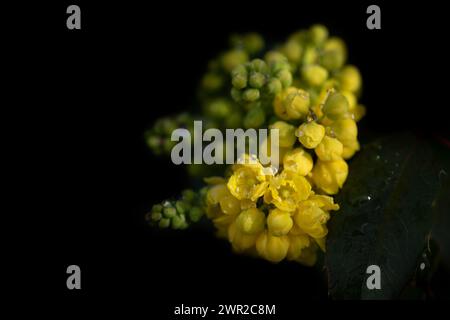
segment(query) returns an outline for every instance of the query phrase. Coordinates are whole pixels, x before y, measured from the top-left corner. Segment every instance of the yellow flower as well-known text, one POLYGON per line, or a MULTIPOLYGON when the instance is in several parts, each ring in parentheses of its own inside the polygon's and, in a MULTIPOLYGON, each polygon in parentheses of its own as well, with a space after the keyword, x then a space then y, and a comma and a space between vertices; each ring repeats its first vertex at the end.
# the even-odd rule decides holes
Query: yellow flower
POLYGON ((296 133, 300 142, 301 142, 303 146, 309 149, 315 148, 321 141, 325 134, 325 127, 313 121, 314 122, 304 123, 300 125, 296 133))
POLYGON ((310 98, 308 92, 304 90, 293 87, 289 87, 281 92, 275 96, 274 103, 274 111, 276 115, 280 118, 284 120, 301 119, 306 117, 309 111, 310 98))
POLYGON ((334 201, 333 197, 325 195, 312 194, 306 201, 322 209, 327 211, 334 210, 339 210, 339 205, 334 203, 334 201))
POLYGON ((207 208, 206 213, 209 218, 213 218, 218 216, 221 212, 219 205, 220 199, 221 199, 229 194, 230 194, 227 188, 226 184, 218 184, 209 188, 209 189, 206 196, 206 200, 207 208))
POLYGON ((287 259, 290 260, 295 260, 299 258, 304 248, 308 247, 310 244, 310 240, 309 236, 305 234, 297 235, 293 235, 289 234, 289 242, 290 242, 287 255, 287 259))
POLYGON ((297 211, 294 216, 295 223, 299 226, 300 229, 310 236, 314 238, 322 238, 326 236, 328 232, 326 225, 326 223, 330 217, 328 212, 323 210, 319 207, 310 202, 306 201, 306 202, 300 204, 297 211))
POLYGON ((347 163, 343 160, 330 161, 324 162, 325 161, 318 160, 315 165, 312 172, 312 176, 314 183, 319 189, 328 194, 336 194, 343 185, 347 177, 348 173, 348 167, 347 163))
POLYGON ((316 87, 321 85, 325 82, 328 77, 328 71, 324 68, 319 65, 310 65, 302 68, 301 72, 303 77, 309 85, 316 87))
POLYGON ((259 233, 264 230, 265 224, 266 219, 264 213, 260 210, 256 208, 251 208, 241 212, 236 219, 236 224, 239 230, 243 233, 249 235, 254 235, 259 233))
POLYGON ((351 119, 341 119, 332 123, 330 127, 332 132, 336 137, 343 145, 343 158, 346 159, 350 158, 355 152, 359 150, 359 144, 357 140, 357 126, 355 120, 351 119))
POLYGON ((341 159, 343 152, 343 145, 338 139, 327 136, 325 136, 322 140, 322 142, 315 148, 315 152, 319 159, 323 161, 335 161, 341 159))
POLYGON ((219 202, 220 207, 223 213, 227 215, 234 215, 238 214, 241 210, 241 202, 236 198, 230 194, 222 197, 219 202))
POLYGON ((268 233, 268 231, 265 231, 259 235, 256 241, 256 248, 259 255, 268 260, 272 262, 279 262, 285 258, 287 254, 289 246, 289 240, 288 236, 274 236, 268 233))
MULTIPOLYGON (((235 220, 237 215, 243 210, 247 210, 256 207, 256 203, 247 199, 239 200, 232 195, 228 189, 226 183, 222 183, 211 186, 208 191, 206 197, 206 214, 213 222, 213 223, 218 230, 218 237, 225 237, 227 234, 229 225, 235 220)), ((220 181, 215 179, 210 181, 220 181)))
POLYGON ((283 159, 283 164, 284 170, 291 171, 300 175, 304 176, 308 174, 312 170, 313 166, 313 160, 310 154, 302 148, 296 148, 286 153, 283 159))
POLYGON ((291 148, 294 144, 296 139, 295 134, 295 127, 283 121, 278 121, 270 125, 270 129, 278 129, 279 135, 279 147, 282 148, 291 148))
POLYGON ((249 249, 255 245, 258 235, 256 234, 251 235, 247 234, 246 234, 239 229, 236 222, 232 222, 234 223, 231 223, 228 229, 228 238, 234 249, 238 251, 243 251, 247 249, 249 249))
POLYGON ((346 145, 344 145, 343 152, 342 156, 343 156, 344 159, 348 159, 352 157, 355 153, 355 152, 359 150, 360 148, 359 142, 357 140, 353 140, 355 141, 352 141, 346 145))
POLYGON ((340 88, 343 90, 349 91, 354 93, 359 91, 360 90, 362 81, 361 80, 361 76, 358 69, 354 66, 350 65, 346 65, 337 76, 340 82, 340 88))
POLYGON ((248 163, 248 161, 244 160, 246 162, 242 164, 237 164, 233 166, 233 174, 230 178, 227 184, 229 190, 233 196, 240 200, 248 199, 255 201, 264 194, 268 186, 268 182, 264 173, 262 165, 258 162, 252 163, 248 163))
POLYGON ((311 186, 305 177, 296 174, 291 171, 285 171, 271 179, 268 189, 264 195, 264 199, 266 203, 271 203, 281 210, 290 212, 295 210, 298 203, 308 198, 311 192, 311 186))
POLYGON ((293 225, 293 221, 290 215, 290 213, 276 208, 276 209, 271 210, 267 218, 268 229, 270 234, 274 236, 282 236, 288 234, 291 229, 293 225))

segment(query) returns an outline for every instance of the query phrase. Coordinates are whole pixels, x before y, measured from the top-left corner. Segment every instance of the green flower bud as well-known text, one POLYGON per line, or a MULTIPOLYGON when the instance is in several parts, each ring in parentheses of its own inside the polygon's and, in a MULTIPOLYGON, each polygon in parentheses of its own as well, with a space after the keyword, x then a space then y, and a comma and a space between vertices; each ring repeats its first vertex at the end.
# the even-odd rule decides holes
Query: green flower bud
POLYGON ((163 206, 160 204, 155 204, 154 206, 153 204, 152 211, 153 212, 161 212, 163 210, 163 206))
POLYGON ((170 225, 170 219, 166 218, 164 218, 160 220, 158 224, 159 227, 162 228, 168 228, 170 225))
POLYGON ((257 89, 246 89, 242 94, 242 98, 246 101, 251 102, 256 100, 259 99, 260 95, 260 91, 257 89))
POLYGON ((157 120, 154 126, 154 129, 156 133, 170 135, 174 129, 175 130, 177 128, 177 124, 174 120, 174 119, 169 118, 165 117, 167 118, 161 118, 157 120))
POLYGON ((201 208, 197 207, 192 207, 190 211, 189 212, 189 216, 190 220, 194 222, 198 222, 199 221, 203 214, 203 212, 201 208))
POLYGON ((340 68, 341 68, 344 63, 344 58, 341 52, 333 50, 334 51, 325 51, 322 56, 321 59, 321 64, 326 68, 329 70, 336 70, 340 68))
POLYGON ((284 148, 291 148, 295 143, 296 138, 295 133, 295 127, 286 122, 282 121, 277 121, 268 128, 273 129, 278 129, 279 131, 279 147, 284 148))
POLYGON ((231 112, 232 107, 229 101, 224 99, 218 99, 214 100, 209 103, 205 106, 206 111, 205 109, 206 114, 214 118, 220 118, 218 119, 224 118, 230 114, 231 112))
POLYGON ((251 67, 254 71, 262 73, 266 73, 268 72, 268 68, 267 63, 260 59, 255 59, 251 61, 251 67))
POLYGON ((243 75, 243 76, 247 77, 248 72, 246 67, 245 64, 241 64, 237 66, 232 70, 231 75, 233 77, 239 74, 243 75))
POLYGON ((280 80, 276 78, 271 78, 267 84, 267 90, 270 95, 275 95, 282 91, 282 84, 280 80))
POLYGON ((276 66, 274 65, 279 64, 279 67, 284 68, 287 64, 287 58, 281 53, 277 51, 269 51, 265 56, 265 60, 270 66, 273 72, 276 72, 280 70, 274 67, 276 66))
POLYGON ((224 81, 223 77, 215 73, 211 72, 209 72, 203 76, 201 83, 202 87, 203 88, 208 91, 214 91, 220 89, 223 85, 224 81))
POLYGON ((162 218, 162 214, 159 212, 152 212, 150 216, 151 220, 155 222, 157 222, 162 218))
POLYGON ((258 128, 262 126, 264 124, 265 120, 265 112, 259 107, 255 107, 250 110, 247 114, 244 119, 244 127, 247 128, 258 128))
POLYGON ((239 66, 235 67, 231 73, 232 81, 232 85, 238 89, 241 89, 247 86, 247 83, 248 73, 244 65, 237 65, 239 66))
POLYGON ((300 61, 303 49, 301 45, 296 41, 291 40, 286 43, 282 49, 283 52, 289 61, 291 61, 297 63, 300 61))
POLYGON ((278 72, 276 77, 279 79, 283 87, 284 88, 285 88, 289 87, 292 83, 292 75, 290 71, 288 70, 282 70, 278 72))
POLYGON ((185 189, 187 190, 182 191, 182 196, 184 201, 191 203, 195 198, 195 192, 190 189, 185 189))
POLYGON ((349 105, 347 100, 344 95, 338 92, 335 92, 330 94, 323 107, 323 112, 329 119, 334 120, 342 119, 347 117, 349 109, 349 105))
POLYGON ((309 31, 310 33, 310 38, 312 42, 316 45, 320 45, 320 44, 324 43, 328 36, 328 31, 326 27, 322 25, 317 24, 312 26, 309 31))
POLYGON ((184 215, 177 215, 172 218, 172 228, 175 229, 181 229, 184 224, 186 224, 185 217, 184 215))
POLYGON ((308 65, 316 63, 318 56, 316 48, 309 46, 305 49, 302 60, 303 64, 304 65, 308 65))
POLYGON ((175 206, 178 213, 179 214, 184 215, 187 210, 189 206, 188 204, 180 200, 178 201, 176 201, 175 206))
POLYGON ((248 56, 246 52, 242 50, 230 50, 222 55, 221 60, 222 66, 225 70, 226 72, 230 72, 237 66, 248 61, 248 56))
POLYGON ((247 52, 252 55, 256 54, 257 53, 264 48, 264 40, 259 34, 255 33, 248 33, 243 35, 239 35, 235 34, 230 37, 230 42, 231 46, 244 49, 247 52))
POLYGON ((252 72, 249 79, 249 83, 251 87, 259 89, 260 88, 265 84, 265 77, 262 73, 258 72, 252 72))
POLYGON ((164 217, 168 218, 172 218, 172 217, 176 216, 177 212, 177 210, 175 208, 171 207, 167 207, 163 209, 163 213, 164 217))
POLYGON ((232 79, 232 84, 235 88, 240 89, 242 89, 246 87, 247 85, 247 75, 240 74, 236 74, 232 79))
POLYGON ((324 50, 320 59, 322 65, 329 70, 335 70, 339 69, 344 65, 346 58, 346 49, 345 44, 340 38, 332 37, 325 42, 324 46, 324 50))
POLYGON ((323 84, 328 77, 328 71, 324 68, 318 65, 309 65, 302 68, 302 76, 310 86, 319 86, 323 84))
POLYGON ((148 146, 153 150, 155 151, 159 151, 159 148, 161 144, 161 140, 160 137, 153 135, 149 134, 147 137, 146 141, 148 146))
POLYGON ((245 50, 251 54, 255 54, 262 50, 264 46, 264 39, 259 34, 255 33, 249 33, 244 36, 243 41, 243 45, 245 50))

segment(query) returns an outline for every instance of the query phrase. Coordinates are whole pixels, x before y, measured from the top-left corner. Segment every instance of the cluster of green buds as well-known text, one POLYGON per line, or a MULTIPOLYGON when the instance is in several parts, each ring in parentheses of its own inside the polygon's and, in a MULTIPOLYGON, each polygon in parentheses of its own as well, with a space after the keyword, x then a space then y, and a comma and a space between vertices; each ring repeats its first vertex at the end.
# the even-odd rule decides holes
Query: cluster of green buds
POLYGON ((185 128, 189 130, 189 131, 193 131, 193 117, 188 113, 182 113, 172 117, 164 117, 157 120, 151 128, 145 132, 145 139, 148 146, 154 153, 158 155, 165 154, 170 154, 171 150, 175 144, 175 142, 171 141, 171 135, 173 131, 178 128, 185 128))
POLYGON ((266 61, 259 59, 255 59, 250 62, 240 65, 233 69, 231 74, 233 87, 231 90, 231 95, 234 100, 248 107, 252 107, 258 102, 266 97, 272 97, 282 90, 292 84, 292 76, 287 59, 282 55, 275 52, 266 55, 266 61))
MULTIPOLYGON (((206 117, 198 116, 194 116, 189 113, 181 113, 174 116, 164 117, 157 119, 152 127, 144 133, 144 137, 147 144, 154 154, 159 155, 170 155, 172 149, 177 142, 175 141, 171 141, 171 136, 173 131, 180 128, 184 128, 188 130, 193 137, 194 133, 194 120, 201 120, 205 129, 213 128, 217 127, 217 123, 214 120, 214 118, 207 115, 206 117)), ((195 141, 191 140, 191 144, 195 141)))
POLYGON ((187 189, 182 192, 182 196, 177 200, 167 200, 153 206, 151 211, 146 215, 146 219, 150 225, 157 226, 161 228, 186 229, 192 223, 198 222, 204 214, 203 203, 204 195, 207 189, 201 189, 198 193, 190 189, 187 189))
POLYGON ((329 33, 326 27, 322 25, 314 25, 306 30, 302 30, 292 34, 284 44, 279 49, 288 59, 294 72, 299 67, 315 64, 319 64, 329 71, 333 71, 341 68, 344 64, 347 56, 347 52, 345 44, 340 38, 334 37, 329 37, 329 33))
POLYGON ((205 99, 203 103, 203 112, 208 118, 212 119, 217 123, 218 127, 222 129, 229 128, 236 128, 241 127, 242 123, 242 111, 240 107, 236 102, 231 99, 222 96, 209 99, 205 99))
POLYGON ((237 48, 247 52, 248 55, 253 56, 261 52, 265 45, 263 37, 257 33, 251 32, 244 34, 233 34, 230 38, 230 44, 233 48, 237 48))
POLYGON ((252 57, 261 51, 264 47, 264 40, 258 33, 248 33, 241 35, 232 35, 230 38, 230 49, 221 53, 214 59, 209 62, 208 66, 208 70, 203 77, 201 81, 201 96, 205 96, 221 94, 228 88, 230 72, 237 66, 248 61, 252 57))
POLYGON ((238 66, 231 71, 231 84, 232 82, 231 97, 240 105, 241 105, 246 113, 243 120, 243 124, 245 128, 258 128, 264 125, 268 116, 272 114, 271 105, 272 101, 275 95, 291 85, 293 80, 288 61, 285 56, 278 52, 272 51, 266 54, 264 60, 260 59, 256 59, 238 66))

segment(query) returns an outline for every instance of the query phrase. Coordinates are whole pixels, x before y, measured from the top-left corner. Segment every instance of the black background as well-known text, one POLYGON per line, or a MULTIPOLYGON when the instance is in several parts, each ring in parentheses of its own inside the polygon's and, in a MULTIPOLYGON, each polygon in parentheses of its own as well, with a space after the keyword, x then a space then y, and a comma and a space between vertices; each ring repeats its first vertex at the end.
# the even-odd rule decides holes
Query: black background
MULTIPOLYGON (((287 263, 277 265, 232 254, 228 244, 215 238, 212 232, 197 230, 159 232, 145 225, 144 215, 153 204, 174 195, 189 184, 183 169, 172 165, 168 159, 156 159, 145 145, 143 134, 156 118, 195 106, 195 93, 199 78, 206 69, 207 61, 226 48, 228 36, 234 32, 259 31, 270 43, 281 42, 291 33, 314 23, 324 23, 334 35, 341 36, 349 47, 349 62, 360 67, 364 83, 362 100, 369 113, 361 123, 363 140, 366 131, 376 134, 407 129, 431 136, 434 132, 445 136, 448 122, 444 114, 448 105, 444 79, 447 62, 443 45, 446 40, 445 13, 438 3, 384 2, 268 2, 246 1, 141 3, 124 1, 117 2, 60 1, 18 8, 19 17, 11 25, 11 30, 24 31, 13 37, 20 69, 15 80, 24 88, 17 96, 17 105, 24 118, 22 127, 28 129, 26 138, 38 143, 31 147, 22 139, 23 147, 28 149, 38 176, 32 181, 36 202, 42 205, 32 220, 45 223, 31 243, 31 259, 38 259, 46 272, 41 279, 49 300, 75 311, 93 305, 109 311, 123 307, 163 318, 173 312, 173 307, 182 303, 195 305, 235 303, 246 304, 276 304, 282 319, 290 312, 300 316, 309 305, 309 299, 328 299, 326 286, 320 270, 287 263), (69 291, 66 287, 66 266, 78 264, 82 271, 82 291, 69 291), (77 4, 81 7, 82 30, 66 30, 66 10, 68 4, 77 4), (381 6, 382 30, 368 30, 366 8, 370 3, 381 6)), ((311 306, 321 309, 318 303, 311 306)))

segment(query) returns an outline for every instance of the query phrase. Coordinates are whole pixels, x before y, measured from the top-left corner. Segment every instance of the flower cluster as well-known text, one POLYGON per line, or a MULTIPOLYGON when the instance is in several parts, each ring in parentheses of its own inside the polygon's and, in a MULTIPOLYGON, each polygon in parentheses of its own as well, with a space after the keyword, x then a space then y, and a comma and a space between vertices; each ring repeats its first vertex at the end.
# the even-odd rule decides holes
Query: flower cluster
POLYGON ((212 220, 218 231, 219 236, 227 238, 236 252, 255 253, 271 262, 278 262, 284 259, 294 260, 307 265, 315 264, 317 247, 324 249, 325 239, 327 232, 326 223, 330 216, 329 211, 340 209, 331 196, 315 193, 312 178, 313 159, 311 155, 301 147, 290 149, 285 155, 283 161, 283 170, 275 176, 264 174, 263 166, 258 162, 246 162, 234 165, 232 169, 232 175, 227 179, 216 178, 208 181, 211 183, 206 198, 206 215, 212 220))
MULTIPOLYGON (((313 266, 317 258, 318 248, 325 250, 325 241, 328 230, 326 224, 330 217, 330 213, 339 209, 333 198, 343 186, 348 174, 347 160, 359 150, 357 122, 365 115, 365 107, 358 102, 362 87, 361 75, 355 66, 346 64, 347 54, 346 44, 339 38, 331 36, 323 25, 315 25, 308 29, 297 32, 288 37, 287 41, 268 50, 264 49, 264 40, 255 33, 232 37, 230 49, 222 53, 208 65, 208 69, 201 81, 198 97, 202 112, 201 117, 217 128, 263 128, 278 129, 279 143, 280 167, 276 174, 268 175, 263 165, 252 156, 246 155, 243 162, 224 169, 219 175, 208 179, 202 207, 203 212, 213 223, 220 237, 228 239, 235 251, 259 256, 274 263, 286 259, 313 266)), ((149 146, 161 145, 158 134, 167 135, 167 123, 161 123, 148 140, 149 146)), ((164 207, 153 216, 159 224, 160 219, 172 219, 164 207)), ((262 145, 270 156, 270 137, 262 145)))
POLYGON ((182 193, 181 197, 177 200, 168 200, 161 202, 163 203, 153 205, 152 210, 148 212, 145 218, 150 225, 156 225, 160 228, 185 229, 189 227, 190 224, 198 222, 204 214, 204 210, 202 208, 204 205, 203 201, 205 197, 206 189, 202 189, 197 193, 190 189, 186 189, 182 193))
POLYGON ((340 209, 331 196, 338 193, 348 176, 348 166, 346 162, 359 148, 356 123, 364 114, 365 108, 357 103, 361 87, 361 76, 355 66, 345 65, 346 51, 344 42, 337 38, 328 38, 328 31, 322 26, 314 26, 310 29, 295 34, 276 51, 267 52, 264 60, 258 59, 236 66, 231 73, 232 83, 231 96, 239 103, 244 102, 249 114, 256 109, 259 116, 255 127, 263 126, 266 115, 272 116, 267 127, 279 130, 279 153, 282 160, 281 170, 274 176, 264 175, 263 166, 258 162, 233 165, 231 177, 215 180, 215 184, 210 187, 207 197, 207 215, 213 222, 220 236, 227 238, 235 251, 253 253, 275 263, 284 259, 293 260, 309 265, 315 263, 317 247, 325 250, 326 225, 331 211, 340 209), (264 106, 269 101, 270 106, 264 106))

